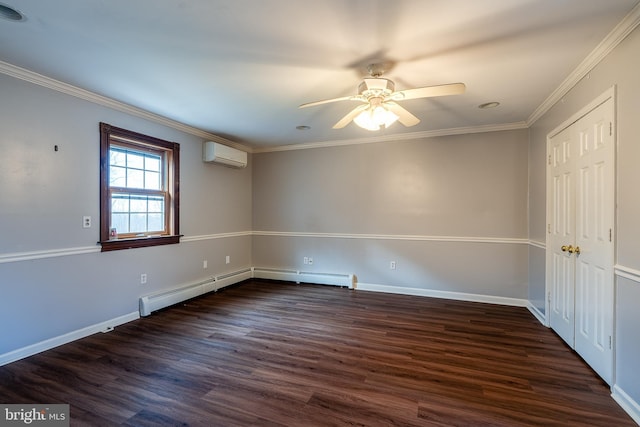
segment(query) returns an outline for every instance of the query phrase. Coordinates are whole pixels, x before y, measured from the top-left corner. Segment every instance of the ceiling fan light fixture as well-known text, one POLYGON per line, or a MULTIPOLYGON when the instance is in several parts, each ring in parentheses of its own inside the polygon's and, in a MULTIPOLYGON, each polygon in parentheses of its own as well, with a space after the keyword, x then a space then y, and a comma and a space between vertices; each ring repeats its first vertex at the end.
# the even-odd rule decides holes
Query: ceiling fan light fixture
POLYGON ((371 131, 375 131, 380 130, 381 127, 388 128, 400 118, 394 113, 381 104, 376 105, 372 103, 369 107, 356 116, 353 120, 355 124, 364 129, 371 131))

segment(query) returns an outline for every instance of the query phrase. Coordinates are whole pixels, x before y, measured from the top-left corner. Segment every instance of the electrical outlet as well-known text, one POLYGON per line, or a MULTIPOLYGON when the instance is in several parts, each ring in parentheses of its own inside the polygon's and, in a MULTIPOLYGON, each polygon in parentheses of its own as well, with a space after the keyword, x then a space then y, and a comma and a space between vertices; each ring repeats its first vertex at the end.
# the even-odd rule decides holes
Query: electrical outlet
POLYGON ((388 267, 392 270, 395 270, 397 265, 396 266, 396 261, 390 261, 390 266, 388 267))
POLYGON ((303 264, 307 265, 308 263, 309 265, 309 257, 304 257, 303 260, 303 264))
POLYGON ((91 216, 83 216, 83 228, 90 228, 91 226, 91 216))
POLYGON ((230 257, 228 254, 225 258, 225 264, 230 264, 230 257))
POLYGON ((140 284, 146 284, 147 282, 147 275, 146 273, 142 273, 140 276, 140 284))
POLYGON ((203 260, 203 269, 207 269, 208 267, 208 262, 207 260, 203 260))

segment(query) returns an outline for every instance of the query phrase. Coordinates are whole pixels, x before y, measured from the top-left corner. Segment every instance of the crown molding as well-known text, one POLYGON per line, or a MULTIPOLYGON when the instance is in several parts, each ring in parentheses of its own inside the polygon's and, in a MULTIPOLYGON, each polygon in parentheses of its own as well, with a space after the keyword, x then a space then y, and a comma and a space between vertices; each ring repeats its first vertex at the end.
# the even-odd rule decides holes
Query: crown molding
POLYGON ((283 151, 299 150, 340 146, 357 145, 384 142, 395 142, 436 137, 467 134, 525 129, 528 127, 525 121, 503 124, 496 124, 445 129, 427 131, 375 136, 364 138, 315 142, 266 147, 254 148, 252 153, 259 153, 283 151))
POLYGON ((237 148, 244 151, 252 151, 246 146, 219 136, 184 124, 179 122, 115 100, 34 72, 2 61, 0 61, 0 73, 50 89, 62 93, 134 116, 141 118, 208 140, 217 142, 237 148))
POLYGON ((528 127, 531 126, 547 112, 559 101, 583 78, 592 70, 640 24, 640 2, 623 19, 605 38, 552 93, 546 99, 531 115, 526 122, 528 127))

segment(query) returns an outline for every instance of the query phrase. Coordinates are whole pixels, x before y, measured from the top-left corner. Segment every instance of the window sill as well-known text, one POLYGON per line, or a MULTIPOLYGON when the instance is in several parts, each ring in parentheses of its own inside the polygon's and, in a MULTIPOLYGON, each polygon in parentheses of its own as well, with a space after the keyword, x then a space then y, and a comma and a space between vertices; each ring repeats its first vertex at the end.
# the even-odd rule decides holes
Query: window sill
POLYGON ((101 252, 118 250, 131 249, 144 247, 148 247, 172 244, 177 244, 182 235, 171 235, 169 236, 155 236, 139 238, 121 239, 107 240, 98 242, 102 247, 101 252))

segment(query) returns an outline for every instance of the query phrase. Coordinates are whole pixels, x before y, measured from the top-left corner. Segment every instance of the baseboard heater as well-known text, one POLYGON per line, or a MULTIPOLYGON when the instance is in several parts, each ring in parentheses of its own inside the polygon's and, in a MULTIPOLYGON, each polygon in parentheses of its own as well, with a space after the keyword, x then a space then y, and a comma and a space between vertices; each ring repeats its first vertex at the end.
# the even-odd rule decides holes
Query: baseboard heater
POLYGON ((139 306, 140 316, 149 316, 152 312, 178 303, 225 287, 243 281, 252 277, 252 269, 246 269, 235 272, 213 277, 206 280, 190 284, 169 290, 141 297, 139 301, 139 306))
POLYGON ((288 281, 299 283, 307 283, 340 286, 355 289, 355 276, 351 274, 341 274, 310 272, 305 272, 293 270, 272 269, 266 268, 250 268, 210 278, 203 281, 189 284, 165 291, 141 297, 139 301, 139 308, 140 316, 148 316, 153 312, 204 294, 215 291, 250 278, 255 278, 288 281))
POLYGON ((289 270, 262 268, 253 267, 253 278, 276 280, 289 281, 299 283, 307 283, 328 285, 341 286, 347 287, 354 290, 356 286, 355 276, 352 274, 338 274, 330 273, 308 272, 293 270, 289 270))

